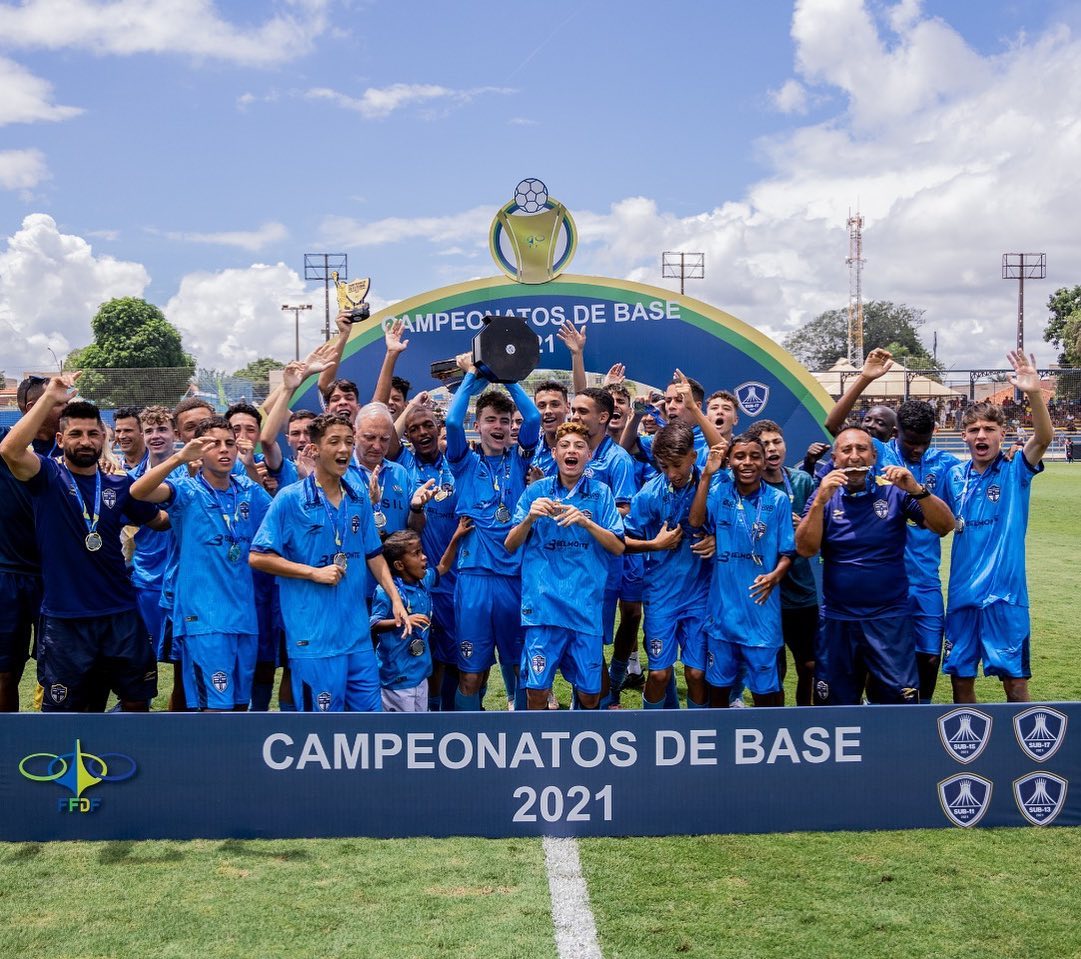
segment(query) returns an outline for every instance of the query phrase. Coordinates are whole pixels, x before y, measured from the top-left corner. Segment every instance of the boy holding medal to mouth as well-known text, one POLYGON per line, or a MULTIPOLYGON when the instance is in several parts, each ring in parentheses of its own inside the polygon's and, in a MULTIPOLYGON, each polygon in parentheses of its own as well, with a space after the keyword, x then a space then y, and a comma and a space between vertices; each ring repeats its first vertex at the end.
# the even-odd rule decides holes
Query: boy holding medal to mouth
POLYGON ((315 473, 279 492, 256 535, 249 560, 251 567, 278 577, 283 620, 285 625, 295 705, 298 711, 382 711, 378 668, 364 611, 370 573, 389 598, 393 619, 409 635, 413 630, 384 556, 367 489, 355 483, 349 469, 353 448, 353 430, 347 419, 331 413, 313 419, 308 430, 317 455, 315 473))
POLYGON ((744 676, 756 706, 782 706, 783 694, 777 667, 777 655, 783 644, 779 585, 789 569, 795 548, 791 506, 785 493, 762 482, 766 455, 761 439, 745 433, 733 439, 727 455, 732 477, 711 482, 722 466, 723 451, 719 446, 711 449, 689 513, 690 525, 712 527, 717 538, 706 623, 707 643, 706 678, 712 688, 712 706, 729 707, 731 688, 744 676))
POLYGON ((239 451, 233 429, 226 418, 214 415, 197 425, 193 438, 183 448, 144 473, 130 488, 134 498, 161 505, 177 521, 174 528, 179 555, 172 612, 173 634, 184 643, 183 674, 187 708, 208 711, 246 711, 250 698, 257 654, 259 630, 252 575, 247 559, 252 539, 270 503, 269 493, 246 476, 233 472, 239 451), (202 464, 195 476, 171 475, 175 469, 198 460, 202 464))

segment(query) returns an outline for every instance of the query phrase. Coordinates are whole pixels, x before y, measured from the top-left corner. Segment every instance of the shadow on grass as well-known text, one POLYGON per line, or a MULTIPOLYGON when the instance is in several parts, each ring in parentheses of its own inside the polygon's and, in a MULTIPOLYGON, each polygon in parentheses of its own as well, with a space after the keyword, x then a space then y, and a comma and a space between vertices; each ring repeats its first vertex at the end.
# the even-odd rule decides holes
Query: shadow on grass
POLYGON ((110 865, 122 862, 126 864, 139 865, 148 865, 173 863, 183 860, 183 855, 179 849, 169 848, 156 855, 135 855, 138 843, 131 841, 118 841, 105 844, 99 854, 99 862, 103 865, 110 865))
POLYGON ((239 856, 254 858, 273 859, 281 861, 302 861, 309 858, 309 853, 305 849, 293 847, 283 849, 274 847, 268 848, 258 847, 251 843, 238 840, 226 840, 218 848, 218 852, 239 856))
POLYGON ((38 856, 42 853, 44 848, 42 844, 38 843, 22 843, 17 846, 6 859, 7 862, 14 863, 28 861, 38 856))

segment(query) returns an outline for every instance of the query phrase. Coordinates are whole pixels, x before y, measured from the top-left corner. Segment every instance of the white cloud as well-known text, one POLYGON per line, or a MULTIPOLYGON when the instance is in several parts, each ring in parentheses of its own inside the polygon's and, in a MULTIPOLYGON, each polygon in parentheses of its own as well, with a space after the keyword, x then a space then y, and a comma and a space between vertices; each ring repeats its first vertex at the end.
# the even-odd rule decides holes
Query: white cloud
POLYGON ((440 102, 447 105, 461 105, 469 102, 478 96, 491 93, 502 94, 514 93, 514 89, 497 87, 480 87, 467 90, 458 90, 434 84, 412 84, 399 83, 381 88, 368 88, 357 98, 330 88, 311 88, 304 95, 309 99, 329 101, 342 108, 359 113, 367 119, 382 119, 399 109, 411 105, 440 102))
POLYGON ((459 245, 487 245, 487 231, 494 211, 490 207, 484 206, 448 216, 407 218, 403 217, 390 217, 368 223, 351 218, 336 216, 325 216, 319 227, 320 242, 344 249, 393 243, 409 240, 425 240, 438 246, 459 245))
POLYGON ((777 91, 771 91, 770 95, 775 107, 781 112, 787 114, 803 114, 807 111, 808 101, 806 90, 802 84, 793 79, 789 79, 777 91))
POLYGON ((44 156, 39 150, 33 149, 0 151, 0 188, 7 189, 29 190, 49 176, 44 156))
POLYGON ((327 0, 285 0, 278 11, 257 25, 237 25, 223 18, 213 0, 27 0, 17 5, 0 5, 0 44, 8 47, 56 49, 79 48, 102 54, 174 53, 257 66, 275 65, 303 55, 311 51, 314 40, 328 28, 327 0))
POLYGON ((53 88, 49 82, 33 74, 21 65, 9 59, 0 57, 0 90, 4 91, 0 99, 0 125, 44 121, 60 121, 79 115, 83 111, 75 107, 57 105, 51 102, 53 88))
POLYGON ((289 234, 287 229, 283 224, 276 222, 269 222, 252 231, 227 231, 206 233, 194 232, 164 232, 165 237, 176 241, 237 247, 251 252, 256 252, 268 246, 285 240, 289 234))
POLYGON ((6 249, 0 253, 0 322, 9 374, 15 368, 38 369, 53 366, 49 348, 62 357, 73 347, 86 345, 91 339, 90 320, 102 302, 118 296, 141 296, 150 279, 145 267, 137 263, 120 261, 110 256, 95 256, 91 246, 81 237, 61 233, 52 217, 41 213, 25 217, 19 230, 6 239, 6 249))

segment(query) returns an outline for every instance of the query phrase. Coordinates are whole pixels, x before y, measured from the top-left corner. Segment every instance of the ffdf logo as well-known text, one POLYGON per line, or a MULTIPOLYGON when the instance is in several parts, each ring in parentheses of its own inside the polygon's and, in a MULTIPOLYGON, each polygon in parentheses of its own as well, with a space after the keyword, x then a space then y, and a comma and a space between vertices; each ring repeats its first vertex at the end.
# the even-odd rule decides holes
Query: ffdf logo
POLYGON ((86 813, 96 811, 101 806, 101 800, 97 798, 90 799, 82 795, 90 788, 104 782, 121 782, 133 777, 137 769, 135 761, 129 756, 117 753, 97 755, 86 752, 82 749, 81 740, 76 740, 73 750, 67 754, 37 753, 26 756, 20 761, 18 768, 21 775, 27 779, 37 782, 55 782, 72 794, 57 800, 57 811, 68 813, 86 813))

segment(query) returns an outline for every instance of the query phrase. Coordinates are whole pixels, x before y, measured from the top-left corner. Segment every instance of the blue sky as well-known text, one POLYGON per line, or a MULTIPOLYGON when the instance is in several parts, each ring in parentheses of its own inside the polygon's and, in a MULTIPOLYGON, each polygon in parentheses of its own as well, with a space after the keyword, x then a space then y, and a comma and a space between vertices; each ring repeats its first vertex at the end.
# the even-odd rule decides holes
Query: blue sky
MULTIPOLYGON (((279 304, 322 300, 301 278, 304 252, 348 252, 351 275, 372 275, 376 306, 436 287, 496 272, 486 252, 487 221, 523 176, 539 176, 578 219, 582 245, 571 270, 656 283, 661 249, 705 250, 708 278, 688 291, 780 339, 804 320, 847 301, 845 215, 858 201, 866 217, 866 295, 924 307, 944 358, 957 366, 998 364, 1011 342, 1015 289, 998 278, 1000 252, 1016 249, 1048 251, 1049 279, 1029 291, 1029 329, 1042 329, 1044 300, 1055 287, 1081 281, 1073 183, 1080 158, 1079 14, 1067 3, 868 2, 857 0, 745 3, 552 2, 548 4, 379 2, 214 3, 209 0, 29 0, 0 4, 0 324, 0 367, 17 374, 89 341, 89 315, 109 295, 142 295, 165 308, 203 364, 233 369, 262 354, 290 358, 293 331, 279 304)), ((315 310, 304 340, 317 343, 322 316, 315 310)))

